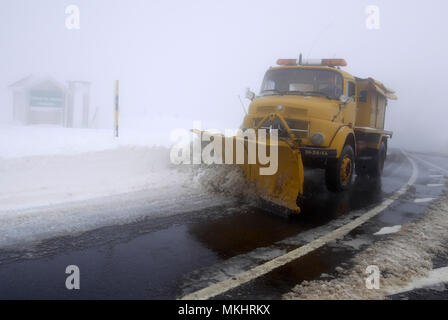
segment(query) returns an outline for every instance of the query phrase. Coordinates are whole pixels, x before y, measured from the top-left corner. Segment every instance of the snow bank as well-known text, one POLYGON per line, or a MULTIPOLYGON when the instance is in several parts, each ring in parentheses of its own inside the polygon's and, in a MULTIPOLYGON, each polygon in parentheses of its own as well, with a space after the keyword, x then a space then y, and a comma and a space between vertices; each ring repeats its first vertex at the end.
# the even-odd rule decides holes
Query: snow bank
POLYGON ((339 273, 337 278, 329 280, 304 281, 293 288, 291 292, 284 295, 284 299, 383 299, 388 295, 408 289, 416 279, 420 279, 417 284, 426 281, 420 280, 431 275, 432 265, 432 260, 437 254, 448 250, 448 202, 448 195, 434 204, 430 208, 419 221, 403 226, 400 232, 389 236, 386 240, 376 242, 352 259, 354 266, 349 269, 337 268, 339 273), (379 267, 381 272, 380 283, 380 289, 367 289, 365 283, 366 275, 365 271, 368 265, 375 265, 379 267))
POLYGON ((55 126, 22 126, 0 125, 0 158, 6 159, 32 156, 37 155, 68 155, 116 148, 127 143, 122 142, 123 139, 114 139, 112 130, 85 129, 73 128, 63 128, 55 126))
POLYGON ((11 210, 82 200, 139 190, 155 185, 162 186, 172 184, 179 178, 170 169, 169 151, 171 131, 179 127, 187 129, 193 124, 188 119, 170 118, 159 117, 121 118, 120 137, 115 139, 112 130, 86 129, 36 125, 32 126, 0 125, 0 211, 11 210))
POLYGON ((223 166, 219 169, 200 166, 196 167, 186 165, 174 166, 169 163, 169 152, 167 148, 121 147, 116 149, 68 156, 38 156, 0 161, 0 203, 0 248, 21 246, 58 236, 71 235, 105 226, 129 223, 145 218, 151 218, 196 212, 215 206, 224 205, 230 207, 237 204, 235 197, 248 188, 238 185, 244 181, 237 167, 223 166))
POLYGON ((391 292, 391 294, 397 294, 409 291, 416 289, 425 288, 431 287, 432 288, 442 285, 443 289, 444 289, 443 283, 448 283, 448 267, 443 267, 441 268, 434 269, 428 272, 427 277, 414 279, 411 283, 404 287, 399 287, 395 292, 391 292))
MULTIPOLYGON (((0 124, 0 158, 14 158, 38 155, 70 155, 85 152, 99 151, 129 146, 142 146, 146 147, 159 146, 169 147, 175 142, 171 140, 171 134, 179 129, 189 131, 195 124, 195 120, 177 117, 143 115, 139 117, 120 117, 120 133, 118 138, 114 137, 112 128, 105 129, 64 128, 59 126, 41 125, 24 126, 0 124)), ((207 129, 206 123, 200 123, 201 129, 207 129)))
POLYGON ((25 245, 53 237, 74 234, 105 226, 128 223, 144 218, 151 218, 193 212, 219 205, 235 205, 235 197, 249 193, 250 187, 246 184, 241 171, 236 167, 230 166, 210 167, 206 166, 172 165, 169 158, 169 149, 164 147, 132 147, 128 146, 102 151, 96 151, 67 155, 45 155, 16 158, 0 158, 0 248, 25 245))
POLYGON ((163 146, 168 147, 172 144, 171 137, 171 132, 178 128, 183 128, 187 130, 192 127, 193 122, 186 119, 171 118, 163 117, 143 117, 139 119, 133 119, 126 118, 122 119, 120 129, 120 134, 118 138, 114 137, 112 128, 108 129, 65 128, 57 126, 36 125, 30 126, 8 125, 0 125, 0 158, 13 158, 37 155, 70 155, 85 152, 99 151, 127 146, 163 146))
MULTIPOLYGON (((0 126, 0 247, 32 242, 56 236, 76 233, 108 225, 131 222, 141 218, 171 215, 226 203, 234 203, 236 197, 249 197, 252 193, 240 170, 233 166, 174 166, 170 160, 170 129, 165 122, 152 123, 142 119, 134 123, 136 127, 123 130, 118 139, 114 138, 111 130, 75 129, 47 126, 0 126), (151 127, 141 129, 145 124, 151 127), (164 146, 155 146, 159 142, 164 146)), ((171 127, 182 123, 170 122, 171 127)), ((190 123, 185 122, 186 130, 190 123)))
POLYGON ((224 194, 235 198, 242 199, 248 203, 255 204, 258 199, 254 185, 249 182, 245 179, 243 171, 238 166, 228 165, 201 165, 196 170, 194 174, 194 183, 200 184, 206 191, 214 193, 224 194))
POLYGON ((14 159, 0 159, 0 212, 4 211, 76 201, 145 189, 154 185, 162 187, 166 185, 177 183, 178 176, 170 172, 169 149, 161 147, 146 148, 142 147, 120 147, 115 149, 97 152, 91 152, 62 156, 37 156, 14 159))

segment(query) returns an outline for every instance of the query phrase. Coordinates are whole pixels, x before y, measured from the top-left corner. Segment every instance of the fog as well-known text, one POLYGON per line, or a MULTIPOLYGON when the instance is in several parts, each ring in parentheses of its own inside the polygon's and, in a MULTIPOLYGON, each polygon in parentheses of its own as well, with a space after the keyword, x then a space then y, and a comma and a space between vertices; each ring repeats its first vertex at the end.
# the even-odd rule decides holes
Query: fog
POLYGON ((12 96, 9 85, 29 75, 47 75, 62 82, 69 80, 83 80, 92 82, 91 95, 91 107, 100 109, 100 127, 111 128, 113 124, 114 80, 120 80, 120 99, 121 115, 128 119, 148 119, 148 127, 151 120, 163 117, 167 119, 202 120, 205 125, 222 129, 238 127, 244 114, 237 95, 243 96, 246 86, 258 92, 264 72, 279 58, 297 58, 300 53, 309 58, 345 58, 349 65, 343 68, 358 77, 373 77, 396 91, 399 100, 389 103, 386 121, 387 129, 394 131, 393 145, 415 150, 448 152, 448 136, 445 130, 447 115, 445 79, 448 74, 448 67, 444 60, 448 49, 445 17, 448 6, 446 1, 249 1, 193 1, 79 0, 67 1, 45 0, 2 0, 0 14, 0 123, 12 122, 12 96), (66 6, 76 4, 80 11, 80 30, 69 30, 66 26, 66 6), (376 5, 380 10, 380 29, 366 29, 367 5, 376 5))

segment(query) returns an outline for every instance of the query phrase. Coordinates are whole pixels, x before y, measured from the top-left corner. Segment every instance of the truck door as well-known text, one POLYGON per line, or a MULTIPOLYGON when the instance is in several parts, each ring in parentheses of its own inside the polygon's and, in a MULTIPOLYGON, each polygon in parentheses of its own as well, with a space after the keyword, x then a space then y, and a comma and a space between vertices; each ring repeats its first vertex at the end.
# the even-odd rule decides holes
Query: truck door
POLYGON ((377 112, 377 93, 375 92, 371 95, 371 99, 370 116, 370 127, 375 128, 376 126, 377 116, 376 118, 377 112))
POLYGON ((353 100, 349 103, 348 103, 344 110, 343 115, 343 122, 346 123, 350 123, 354 125, 355 124, 356 116, 356 86, 354 82, 350 81, 347 82, 346 90, 345 94, 353 100))

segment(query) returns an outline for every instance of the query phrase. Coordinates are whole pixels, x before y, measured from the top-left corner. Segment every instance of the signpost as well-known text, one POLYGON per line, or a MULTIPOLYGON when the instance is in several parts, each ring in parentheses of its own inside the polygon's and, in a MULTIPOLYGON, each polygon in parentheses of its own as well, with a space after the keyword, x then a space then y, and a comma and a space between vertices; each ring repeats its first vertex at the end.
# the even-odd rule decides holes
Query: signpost
POLYGON ((114 131, 115 137, 118 137, 119 135, 119 80, 116 80, 115 91, 115 122, 114 131))

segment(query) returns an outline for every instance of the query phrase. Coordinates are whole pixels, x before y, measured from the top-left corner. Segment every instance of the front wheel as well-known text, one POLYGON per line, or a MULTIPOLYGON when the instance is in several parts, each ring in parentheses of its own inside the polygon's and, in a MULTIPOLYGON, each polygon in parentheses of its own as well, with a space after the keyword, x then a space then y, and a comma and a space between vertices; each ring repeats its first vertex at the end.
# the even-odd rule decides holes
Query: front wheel
POLYGON ((339 158, 335 160, 328 160, 325 174, 326 178, 326 183, 328 190, 336 192, 347 190, 350 187, 352 180, 354 165, 354 153, 353 149, 350 145, 346 145, 343 149, 339 158))

